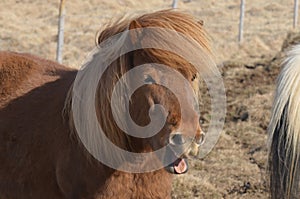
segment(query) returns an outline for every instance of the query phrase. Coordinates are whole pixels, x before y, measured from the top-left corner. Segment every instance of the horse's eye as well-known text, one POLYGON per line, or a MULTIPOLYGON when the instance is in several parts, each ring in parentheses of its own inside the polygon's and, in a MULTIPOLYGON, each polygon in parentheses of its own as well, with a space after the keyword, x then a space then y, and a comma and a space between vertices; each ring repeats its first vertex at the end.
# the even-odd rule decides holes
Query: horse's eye
POLYGON ((154 79, 149 75, 145 75, 144 78, 144 82, 147 84, 151 84, 156 83, 154 79))
POLYGON ((194 74, 191 79, 191 81, 194 81, 196 79, 197 75, 198 74, 194 74))

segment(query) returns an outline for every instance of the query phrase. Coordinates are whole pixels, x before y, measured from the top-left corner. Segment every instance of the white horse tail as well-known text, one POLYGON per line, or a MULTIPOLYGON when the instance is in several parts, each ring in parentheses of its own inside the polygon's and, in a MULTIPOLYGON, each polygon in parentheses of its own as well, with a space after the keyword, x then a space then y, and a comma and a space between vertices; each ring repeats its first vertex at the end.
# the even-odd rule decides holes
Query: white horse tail
POLYGON ((271 120, 269 126, 269 169, 270 181, 271 199, 300 199, 300 128, 300 45, 297 45, 287 53, 287 57, 282 65, 282 70, 278 78, 277 83, 275 97, 273 105, 271 120))

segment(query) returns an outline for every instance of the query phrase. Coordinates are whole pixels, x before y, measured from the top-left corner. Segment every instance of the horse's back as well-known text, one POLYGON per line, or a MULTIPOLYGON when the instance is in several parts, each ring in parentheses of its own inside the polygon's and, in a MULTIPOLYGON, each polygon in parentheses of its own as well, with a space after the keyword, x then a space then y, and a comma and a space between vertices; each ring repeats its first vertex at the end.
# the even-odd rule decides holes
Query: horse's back
POLYGON ((76 72, 54 62, 46 60, 27 54, 22 54, 7 52, 0 52, 0 140, 0 198, 56 198, 60 195, 54 191, 57 187, 55 176, 55 169, 58 155, 63 153, 68 135, 62 116, 62 111, 66 95, 74 79, 76 72), (47 182, 49 186, 42 186, 41 182, 47 182), (35 190, 35 195, 30 195, 33 193, 29 190, 35 190), (52 193, 49 196, 46 192, 52 193))
POLYGON ((68 71, 71 70, 55 62, 48 60, 42 59, 33 55, 13 52, 8 52, 4 51, 0 53, 0 107, 12 99, 22 95, 34 88, 38 87, 43 84, 47 82, 52 81, 58 77, 62 71, 68 71))

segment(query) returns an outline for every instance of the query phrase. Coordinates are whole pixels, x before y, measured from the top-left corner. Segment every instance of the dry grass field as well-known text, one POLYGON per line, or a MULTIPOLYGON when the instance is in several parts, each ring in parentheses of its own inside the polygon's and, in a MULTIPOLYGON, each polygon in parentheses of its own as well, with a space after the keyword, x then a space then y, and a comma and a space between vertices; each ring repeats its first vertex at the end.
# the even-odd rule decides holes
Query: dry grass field
MULTIPOLYGON (((226 0, 222 1, 212 0, 193 0, 189 2, 179 1, 179 9, 190 13, 203 20, 206 28, 212 39, 226 88, 227 102, 227 113, 225 126, 220 139, 213 151, 204 160, 192 160, 189 173, 175 178, 172 195, 173 198, 196 198, 213 199, 226 198, 231 199, 235 198, 252 199, 268 197, 268 189, 265 174, 267 155, 266 145, 267 141, 267 129, 275 80, 280 69, 279 64, 283 53, 280 53, 284 41, 288 33, 292 32, 293 0, 278 0, 266 1, 254 0, 246 2, 244 40, 242 44, 237 43, 239 16, 239 0, 226 0)), ((29 0, 0 0, 0 50, 7 50, 32 53, 42 57, 54 60, 55 56, 57 35, 57 21, 59 1, 29 0)), ((99 0, 89 0, 85 1, 75 0, 66 1, 65 41, 63 59, 63 63, 72 67, 80 67, 87 53, 93 49, 96 32, 111 20, 129 13, 139 13, 169 8, 172 2, 168 0, 113 0, 109 1, 99 0)), ((207 117, 204 113, 203 123, 207 117)))

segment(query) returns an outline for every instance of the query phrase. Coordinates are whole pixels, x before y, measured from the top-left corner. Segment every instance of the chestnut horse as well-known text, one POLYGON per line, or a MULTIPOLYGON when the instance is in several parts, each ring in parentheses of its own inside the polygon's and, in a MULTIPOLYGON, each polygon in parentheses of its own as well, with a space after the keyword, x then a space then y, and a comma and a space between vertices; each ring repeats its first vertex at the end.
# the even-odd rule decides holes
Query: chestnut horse
POLYGON ((299 104, 300 96, 300 45, 298 44, 293 49, 288 52, 285 60, 282 65, 282 70, 278 78, 277 83, 275 97, 273 104, 273 108, 272 115, 269 127, 269 139, 270 143, 269 148, 269 165, 271 197, 273 199, 298 199, 300 196, 300 121, 299 123, 300 115, 300 108, 299 104))
MULTIPOLYGON (((76 76, 80 73, 84 79, 86 68, 93 67, 96 54, 86 64, 85 68, 79 71, 72 70, 60 64, 39 58, 32 55, 7 52, 0 52, 0 94, 1 99, 0 124, 0 198, 139 198, 171 198, 171 190, 172 174, 184 174, 188 169, 186 157, 197 154, 199 150, 199 143, 202 139, 202 133, 199 123, 199 115, 194 105, 184 91, 180 94, 184 102, 180 104, 174 93, 160 83, 164 81, 158 74, 165 72, 151 67, 141 73, 142 80, 146 83, 131 95, 129 108, 132 121, 141 126, 145 126, 151 122, 151 110, 154 104, 162 105, 166 116, 164 125, 156 135, 145 138, 129 135, 119 128, 114 118, 111 102, 115 85, 125 73, 143 64, 156 63, 166 65, 176 71, 185 78, 196 93, 198 92, 198 84, 199 74, 192 64, 179 55, 163 49, 146 48, 132 51, 121 55, 112 61, 102 75, 96 91, 94 107, 97 115, 98 122, 108 139, 119 148, 136 153, 148 153, 158 150, 170 142, 176 146, 181 144, 190 139, 191 143, 180 156, 169 151, 166 156, 176 156, 175 160, 159 169, 146 172, 128 172, 123 169, 113 168, 98 160, 85 145, 78 134, 74 115, 75 109, 73 105, 75 98, 82 98, 74 91, 76 76), (181 125, 182 110, 185 110, 186 125, 181 125)), ((106 28, 97 36, 100 49, 103 41, 123 31, 151 27, 163 28, 175 31, 188 37, 201 46, 207 57, 211 55, 210 45, 202 24, 189 15, 171 10, 166 10, 138 16, 132 19, 125 19, 106 28)), ((131 33, 130 38, 133 44, 138 42, 142 47, 144 42, 162 42, 159 34, 150 40, 131 33)), ((132 159, 119 166, 137 164, 141 167, 153 164, 151 159, 140 162, 132 159)), ((97 146, 113 159, 115 155, 104 147, 97 146)), ((87 136, 93 142, 94 131, 90 131, 87 136)), ((87 120, 79 120, 84 124, 89 124, 87 120)), ((77 86, 83 84, 79 78, 77 86)), ((125 45, 116 43, 120 48, 125 45)), ((131 84, 132 79, 126 83, 131 84)))

